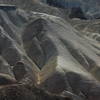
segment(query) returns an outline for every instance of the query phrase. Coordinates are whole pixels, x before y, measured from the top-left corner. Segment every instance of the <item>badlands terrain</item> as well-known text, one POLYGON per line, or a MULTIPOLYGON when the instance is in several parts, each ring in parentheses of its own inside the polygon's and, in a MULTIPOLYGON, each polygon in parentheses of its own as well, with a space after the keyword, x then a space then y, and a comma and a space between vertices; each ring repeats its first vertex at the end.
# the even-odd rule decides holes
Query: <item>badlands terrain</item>
POLYGON ((71 0, 71 2, 68 0, 62 0, 64 3, 61 2, 61 0, 51 0, 52 2, 43 1, 35 0, 34 1, 28 0, 0 0, 0 100, 100 100, 100 18, 100 10, 99 6, 100 4, 99 0, 96 0, 94 4, 93 0, 88 0, 88 4, 87 6, 85 0, 71 0), (70 5, 68 7, 62 4, 70 5), (93 5, 94 9, 90 9, 93 5), (75 4, 72 3, 75 2, 75 4))

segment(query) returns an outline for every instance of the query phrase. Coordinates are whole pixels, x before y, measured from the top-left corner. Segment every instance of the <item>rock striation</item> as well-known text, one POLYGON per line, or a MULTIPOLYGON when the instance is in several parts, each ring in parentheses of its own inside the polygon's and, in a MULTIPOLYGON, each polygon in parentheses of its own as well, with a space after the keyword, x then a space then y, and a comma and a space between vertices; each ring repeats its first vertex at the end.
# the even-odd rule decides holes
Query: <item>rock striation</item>
MULTIPOLYGON (((98 41, 93 38, 89 38, 84 35, 82 30, 79 26, 74 28, 78 23, 84 24, 79 20, 75 22, 75 19, 68 22, 62 17, 58 16, 50 15, 46 13, 42 13, 31 11, 25 11, 21 9, 14 6, 0 6, 0 73, 3 74, 0 80, 8 81, 9 80, 12 84, 5 84, 1 86, 0 93, 0 100, 5 100, 3 99, 12 100, 29 100, 42 99, 46 98, 52 100, 56 99, 65 100, 100 100, 100 63, 100 46, 98 41), (7 7, 10 9, 3 9, 7 7)), ((87 31, 92 28, 88 26, 86 30, 87 31)), ((89 23, 86 20, 85 23, 89 23)), ((98 30, 99 32, 99 27, 98 30)))

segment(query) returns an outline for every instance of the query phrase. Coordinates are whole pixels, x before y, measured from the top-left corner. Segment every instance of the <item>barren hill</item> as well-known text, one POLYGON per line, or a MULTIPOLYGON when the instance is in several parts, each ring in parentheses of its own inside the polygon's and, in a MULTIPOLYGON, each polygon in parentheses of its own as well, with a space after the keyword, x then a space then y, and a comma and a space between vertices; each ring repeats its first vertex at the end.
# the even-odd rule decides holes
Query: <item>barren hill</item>
MULTIPOLYGON (((84 36, 82 31, 76 29, 81 28, 73 28, 75 22, 77 26, 78 21, 73 21, 69 23, 64 19, 60 17, 46 14, 47 13, 42 13, 30 11, 25 11, 21 9, 19 9, 14 6, 2 6, 0 9, 0 57, 0 72, 7 75, 10 75, 10 79, 9 79, 12 83, 11 77, 18 82, 14 87, 12 84, 9 86, 11 87, 4 85, 4 90, 6 94, 9 93, 9 89, 9 88, 14 89, 19 82, 23 87, 23 83, 29 85, 33 84, 37 87, 42 88, 50 93, 53 93, 60 94, 64 91, 67 91, 66 96, 67 97, 72 99, 73 100, 77 100, 76 97, 80 100, 99 100, 100 98, 100 73, 99 75, 100 69, 100 46, 98 41, 84 36), (7 7, 11 9, 3 9, 7 7), (29 83, 31 80, 31 84, 29 83), (6 88, 7 90, 8 92, 6 92, 6 88), (72 25, 69 24, 72 23, 72 25)), ((17 89, 21 93, 24 88, 27 94, 29 90, 26 90, 24 86, 22 90, 20 90, 18 86, 17 89)), ((21 94, 24 95, 26 94, 21 94)))

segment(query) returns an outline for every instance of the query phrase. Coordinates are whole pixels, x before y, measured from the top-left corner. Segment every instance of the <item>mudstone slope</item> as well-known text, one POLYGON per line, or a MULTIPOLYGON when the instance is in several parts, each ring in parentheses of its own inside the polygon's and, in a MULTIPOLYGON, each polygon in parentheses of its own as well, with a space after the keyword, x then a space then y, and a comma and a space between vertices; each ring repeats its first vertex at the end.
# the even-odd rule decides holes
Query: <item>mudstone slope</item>
POLYGON ((92 22, 90 21, 75 19, 66 21, 62 16, 53 15, 49 15, 46 13, 41 13, 33 11, 25 11, 14 6, 10 6, 9 5, 10 9, 3 9, 8 6, 2 6, 0 9, 0 74, 0 100, 5 100, 3 99, 12 100, 34 100, 36 99, 41 100, 45 98, 48 100, 53 100, 57 99, 62 100, 100 100, 100 62, 100 47, 99 43, 100 43, 99 39, 92 37, 92 33, 97 33, 97 37, 99 38, 99 19, 92 22), (90 31, 91 34, 87 35, 90 31), (94 23, 98 22, 97 24, 94 23))

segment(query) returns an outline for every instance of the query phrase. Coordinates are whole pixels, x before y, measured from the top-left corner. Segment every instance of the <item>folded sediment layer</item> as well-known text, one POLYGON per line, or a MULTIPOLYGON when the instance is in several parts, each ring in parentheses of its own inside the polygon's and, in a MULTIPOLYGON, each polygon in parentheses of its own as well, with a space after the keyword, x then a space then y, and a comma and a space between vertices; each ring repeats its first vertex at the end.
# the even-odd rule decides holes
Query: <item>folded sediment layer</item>
POLYGON ((0 64, 1 64, 0 68, 2 69, 1 73, 7 74, 13 77, 14 78, 13 72, 8 70, 12 68, 16 65, 16 63, 20 61, 24 63, 25 67, 33 81, 33 83, 53 93, 60 93, 65 90, 75 94, 76 95, 80 96, 81 92, 82 96, 89 100, 92 100, 91 97, 95 100, 99 100, 100 98, 100 76, 99 78, 100 74, 99 75, 100 69, 100 48, 99 44, 95 40, 95 42, 81 35, 82 33, 73 28, 70 24, 63 19, 59 17, 54 16, 42 13, 21 10, 16 8, 16 10, 6 10, 0 9, 0 57, 1 55, 0 64))

